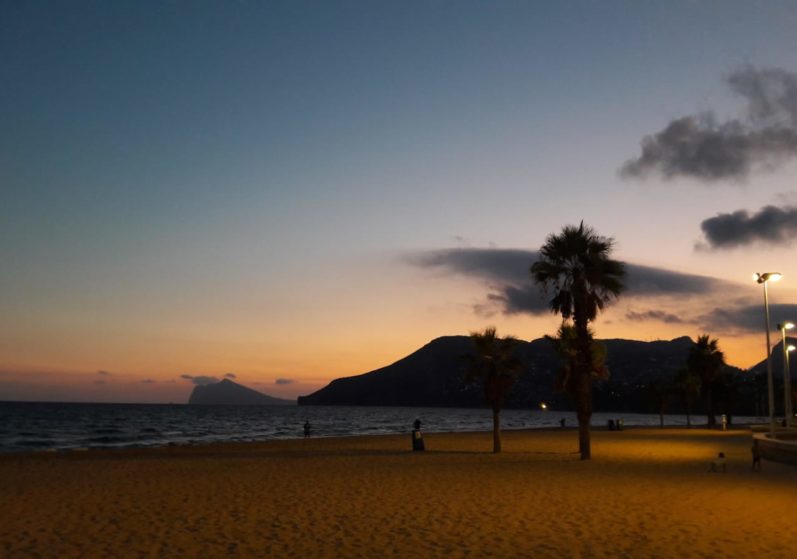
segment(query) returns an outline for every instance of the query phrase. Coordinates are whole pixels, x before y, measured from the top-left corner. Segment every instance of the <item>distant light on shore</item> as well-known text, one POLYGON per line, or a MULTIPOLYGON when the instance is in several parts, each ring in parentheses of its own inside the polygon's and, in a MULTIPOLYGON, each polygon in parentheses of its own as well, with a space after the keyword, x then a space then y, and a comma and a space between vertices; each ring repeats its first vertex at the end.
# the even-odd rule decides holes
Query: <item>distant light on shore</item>
POLYGON ((545 410, 547 410, 547 403, 543 402, 541 403, 540 404, 540 409, 545 410))

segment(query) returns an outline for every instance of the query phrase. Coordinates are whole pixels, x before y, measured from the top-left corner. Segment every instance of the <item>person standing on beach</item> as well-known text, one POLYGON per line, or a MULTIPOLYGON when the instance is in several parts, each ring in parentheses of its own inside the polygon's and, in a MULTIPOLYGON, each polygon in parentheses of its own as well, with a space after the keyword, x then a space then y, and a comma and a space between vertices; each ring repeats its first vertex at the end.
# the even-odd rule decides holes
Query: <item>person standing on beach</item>
POLYGON ((311 430, 311 426, 309 422, 310 421, 306 421, 303 427, 304 431, 304 438, 310 438, 311 430))

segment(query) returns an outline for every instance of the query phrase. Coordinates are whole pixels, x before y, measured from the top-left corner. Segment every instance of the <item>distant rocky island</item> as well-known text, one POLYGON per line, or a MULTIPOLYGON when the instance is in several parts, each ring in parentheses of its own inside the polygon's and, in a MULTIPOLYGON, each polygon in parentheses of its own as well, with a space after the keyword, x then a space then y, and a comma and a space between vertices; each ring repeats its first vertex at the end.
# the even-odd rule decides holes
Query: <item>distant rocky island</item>
MULTIPOLYGON (((318 391, 298 398, 298 405, 406 406, 451 407, 479 407, 485 405, 481 386, 464 383, 466 363, 464 356, 472 352, 472 342, 468 336, 445 336, 434 340, 408 356, 388 366, 356 376, 337 379, 318 391)), ((593 390, 594 411, 654 413, 658 412, 651 388, 654 382, 670 382, 677 370, 685 365, 688 352, 693 343, 689 337, 685 336, 666 341, 642 341, 618 339, 601 340, 607 348, 607 363, 610 373, 608 380, 596 381, 593 390)), ((560 367, 560 360, 549 341, 542 338, 521 343, 517 353, 523 363, 523 371, 506 400, 506 408, 537 409, 543 401, 550 409, 570 409, 570 403, 566 395, 555 390, 555 377, 560 367)), ((755 376, 729 365, 734 384, 725 395, 719 388, 716 397, 720 411, 724 405, 720 401, 733 401, 734 413, 751 415, 760 411, 764 393, 755 376)), ((674 394, 669 398, 668 413, 682 413, 683 405, 678 395, 674 394)), ((694 409, 697 413, 702 407, 698 398, 694 409)))
POLYGON ((273 397, 236 383, 227 378, 217 383, 196 386, 191 393, 188 404, 207 405, 296 405, 295 401, 273 397))

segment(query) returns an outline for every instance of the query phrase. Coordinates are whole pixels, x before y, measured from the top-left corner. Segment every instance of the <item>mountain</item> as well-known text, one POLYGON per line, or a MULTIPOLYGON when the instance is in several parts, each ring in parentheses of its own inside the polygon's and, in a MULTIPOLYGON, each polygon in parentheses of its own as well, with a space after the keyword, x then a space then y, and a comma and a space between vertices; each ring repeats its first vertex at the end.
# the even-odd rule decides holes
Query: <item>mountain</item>
POLYGON ((189 404, 208 405, 294 405, 295 401, 276 398, 259 392, 236 383, 227 378, 217 383, 199 386, 195 386, 189 398, 189 404))
MULTIPOLYGON (((779 335, 777 340, 774 335, 772 341, 775 345, 772 348, 771 358, 773 373, 773 378, 782 380, 784 367, 783 352, 783 345, 779 335)), ((767 374, 767 366, 766 359, 764 359, 752 367, 749 371, 755 375, 767 374)), ((792 372, 797 368, 797 356, 793 351, 790 355, 790 365, 789 367, 792 372)), ((786 344, 797 346, 797 338, 787 337, 786 344)))
MULTIPOLYGON (((475 407, 484 405, 483 389, 477 384, 466 384, 463 380, 466 367, 464 356, 472 353, 472 342, 468 336, 446 336, 434 340, 408 356, 388 366, 361 375, 338 379, 310 395, 299 397, 298 405, 362 405, 385 406, 475 407)), ((692 340, 684 336, 673 340, 648 342, 618 339, 601 340, 606 346, 610 379, 594 383, 593 397, 595 411, 653 412, 647 388, 651 381, 661 379, 669 382, 678 368, 684 366, 692 340)), ((570 403, 565 395, 554 389, 554 380, 561 361, 548 340, 537 339, 529 342, 520 342, 517 352, 524 369, 506 400, 506 408, 536 408, 544 401, 553 409, 570 409, 570 403)), ((673 410, 680 405, 674 397, 673 410)), ((730 367, 731 372, 741 372, 738 368, 730 367)))

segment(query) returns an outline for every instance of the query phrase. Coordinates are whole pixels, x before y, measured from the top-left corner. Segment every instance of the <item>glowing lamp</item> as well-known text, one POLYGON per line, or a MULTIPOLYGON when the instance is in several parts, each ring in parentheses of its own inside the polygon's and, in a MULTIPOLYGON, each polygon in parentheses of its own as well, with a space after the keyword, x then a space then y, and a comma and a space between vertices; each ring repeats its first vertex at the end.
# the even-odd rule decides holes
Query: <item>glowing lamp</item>
POLYGON ((753 275, 753 279, 758 283, 761 284, 771 281, 776 282, 782 278, 782 274, 775 272, 771 273, 757 273, 753 275))

